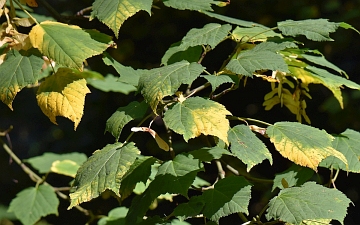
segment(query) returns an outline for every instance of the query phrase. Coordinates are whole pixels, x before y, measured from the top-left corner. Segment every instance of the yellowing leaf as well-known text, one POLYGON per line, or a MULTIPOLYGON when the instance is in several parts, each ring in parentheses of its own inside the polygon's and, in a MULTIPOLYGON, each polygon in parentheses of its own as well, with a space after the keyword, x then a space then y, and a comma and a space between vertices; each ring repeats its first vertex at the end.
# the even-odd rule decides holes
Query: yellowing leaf
POLYGON ((226 118, 226 115, 231 115, 231 113, 222 105, 216 102, 198 97, 187 98, 184 102, 179 102, 166 112, 164 116, 164 120, 167 126, 175 132, 183 135, 186 142, 187 141, 192 138, 200 136, 202 134, 207 135, 211 135, 215 136, 219 138, 228 144, 228 138, 229 122, 226 118))
POLYGON ((45 21, 33 27, 29 34, 30 41, 34 47, 39 49, 41 53, 58 63, 64 66, 77 69, 82 70, 84 60, 92 56, 100 54, 109 47, 111 41, 111 37, 93 30, 84 30, 77 26, 64 24, 57 22, 45 21))
POLYGON ((343 154, 332 147, 332 143, 333 137, 324 131, 313 127, 294 122, 278 122, 273 125, 268 127, 266 132, 269 137, 271 142, 274 143, 275 147, 280 153, 283 156, 297 164, 303 166, 308 167, 316 171, 319 164, 322 160, 329 156, 335 156, 347 165, 347 160, 343 154))
POLYGON ((86 80, 79 75, 74 72, 70 69, 66 68, 60 68, 55 74, 49 77, 42 82, 39 88, 36 96, 38 104, 45 115, 48 116, 51 121, 56 125, 56 116, 62 116, 69 119, 74 122, 74 129, 76 129, 82 117, 85 99, 85 95, 90 92, 86 85, 86 80))

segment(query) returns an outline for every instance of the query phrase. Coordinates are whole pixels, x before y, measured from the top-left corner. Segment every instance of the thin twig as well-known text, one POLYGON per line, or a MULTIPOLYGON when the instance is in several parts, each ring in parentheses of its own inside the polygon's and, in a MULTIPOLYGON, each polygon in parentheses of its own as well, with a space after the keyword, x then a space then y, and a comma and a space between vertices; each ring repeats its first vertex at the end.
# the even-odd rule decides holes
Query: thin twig
POLYGON ((223 169, 221 162, 219 160, 215 160, 216 165, 218 170, 218 172, 220 179, 224 179, 225 177, 225 171, 223 169))

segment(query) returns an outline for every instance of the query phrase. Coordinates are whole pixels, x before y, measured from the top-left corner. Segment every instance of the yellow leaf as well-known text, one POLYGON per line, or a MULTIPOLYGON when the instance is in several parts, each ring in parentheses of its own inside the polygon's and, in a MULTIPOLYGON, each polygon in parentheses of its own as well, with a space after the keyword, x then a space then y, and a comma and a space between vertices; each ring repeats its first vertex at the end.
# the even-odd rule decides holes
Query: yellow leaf
POLYGON ((55 74, 47 78, 40 86, 37 93, 37 100, 38 104, 45 115, 49 117, 50 121, 56 124, 56 116, 62 116, 69 119, 74 122, 74 129, 76 129, 82 117, 85 99, 85 95, 90 92, 86 85, 86 80, 72 70, 67 68, 60 68, 55 74))

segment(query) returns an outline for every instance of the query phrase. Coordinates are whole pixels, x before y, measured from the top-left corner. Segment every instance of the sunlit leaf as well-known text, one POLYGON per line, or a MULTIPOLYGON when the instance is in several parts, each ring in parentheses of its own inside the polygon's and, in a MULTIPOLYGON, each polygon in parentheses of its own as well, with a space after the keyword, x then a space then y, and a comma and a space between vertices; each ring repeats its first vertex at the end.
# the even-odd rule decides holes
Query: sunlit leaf
POLYGON ((124 21, 135 14, 141 10, 145 10, 147 12, 151 15, 152 0, 95 0, 93 4, 91 16, 90 20, 94 19, 95 17, 108 26, 114 33, 117 39, 119 32, 120 28, 124 21))
POLYGON ((231 152, 245 164, 247 165, 247 172, 254 166, 261 163, 263 160, 268 159, 271 165, 272 163, 272 156, 271 154, 263 142, 259 139, 256 136, 250 129, 248 126, 242 125, 237 125, 229 130, 228 137, 230 144, 230 148, 231 152))
POLYGON ((295 164, 294 163, 291 167, 282 173, 278 174, 275 175, 272 191, 274 191, 276 187, 280 189, 288 188, 283 186, 282 182, 283 178, 287 183, 288 187, 299 186, 303 184, 311 178, 314 173, 314 171, 308 168, 299 166, 295 164))
POLYGON ((329 156, 334 156, 338 158, 347 165, 347 161, 344 155, 340 152, 334 149, 332 146, 333 137, 324 131, 313 127, 294 122, 278 122, 273 125, 268 127, 266 132, 269 137, 271 142, 275 145, 275 147, 280 154, 297 164, 303 166, 308 167, 316 171, 319 164, 322 160, 329 156))
POLYGON ((359 34, 360 34, 360 32, 352 26, 349 24, 344 22, 340 22, 342 23, 339 23, 339 26, 345 29, 351 29, 355 31, 359 34))
POLYGON ((95 151, 93 155, 80 167, 75 178, 75 181, 73 186, 74 190, 70 195, 71 202, 69 209, 83 202, 87 202, 94 198, 98 197, 101 193, 108 189, 119 195, 119 191, 121 180, 135 160, 139 153, 139 150, 131 142, 126 144, 118 143, 106 145, 103 149, 95 151))
POLYGON ((33 46, 39 49, 41 53, 58 63, 64 66, 81 70, 83 66, 83 62, 89 57, 100 54, 107 49, 112 41, 110 36, 101 33, 94 30, 84 30, 77 26, 64 24, 57 22, 45 21, 33 27, 29 34, 29 37, 33 46))
POLYGON ((92 86, 102 91, 107 92, 111 92, 109 91, 122 93, 127 95, 128 94, 137 90, 134 86, 129 84, 118 81, 119 78, 114 76, 110 74, 109 74, 103 79, 87 79, 87 83, 92 86))
POLYGON ((327 188, 323 186, 319 185, 314 182, 309 182, 299 187, 287 188, 281 191, 277 196, 270 200, 266 216, 267 220, 274 219, 278 219, 284 222, 288 222, 297 225, 301 225, 303 220, 322 219, 331 219, 338 220, 342 225, 347 212, 347 208, 351 201, 341 192, 339 190, 327 188))
POLYGON ((212 11, 211 5, 214 4, 216 5, 219 2, 212 0, 180 0, 182 1, 176 0, 167 0, 163 2, 166 6, 181 10, 197 10, 212 11))
POLYGON ((342 161, 333 156, 329 156, 320 163, 320 166, 329 168, 331 167, 335 169, 342 169, 342 170, 356 173, 360 173, 360 133, 350 129, 348 129, 339 135, 335 136, 335 140, 333 142, 333 148, 344 154, 347 160, 348 164, 348 169, 342 161))
POLYGON ((44 82, 42 82, 37 92, 37 96, 36 96, 38 104, 45 115, 49 117, 50 121, 56 124, 56 116, 62 116, 69 119, 74 122, 74 128, 75 130, 82 119, 85 100, 85 95, 90 92, 86 85, 86 80, 81 76, 70 69, 66 68, 60 68, 56 73, 51 76, 46 78, 44 82))
MULTIPOLYGON (((308 220, 304 220, 298 225, 330 225, 331 219, 310 219, 308 220)), ((285 225, 294 225, 291 223, 285 223, 285 225)))
POLYGON ((222 105, 216 102, 198 97, 190 97, 184 101, 176 103, 172 108, 165 112, 164 116, 164 120, 167 126, 174 131, 182 135, 186 141, 192 138, 198 137, 202 134, 207 135, 212 135, 218 137, 226 143, 228 143, 227 134, 229 127, 229 122, 226 118, 226 115, 231 115, 231 113, 222 105))
POLYGON ((120 107, 115 111, 117 112, 113 113, 111 117, 107 120, 106 125, 105 131, 109 132, 118 140, 122 131, 122 130, 126 124, 135 119, 142 118, 145 114, 148 108, 148 106, 144 101, 140 103, 135 101, 124 107, 120 107))
POLYGON ((80 165, 75 162, 71 160, 58 160, 54 162, 53 163, 51 167, 51 172, 68 176, 75 178, 76 173, 80 166, 80 165))
POLYGON ((142 75, 139 81, 139 88, 145 99, 153 110, 155 113, 158 104, 162 99, 163 97, 175 94, 181 84, 191 84, 200 74, 204 69, 200 64, 196 63, 190 63, 186 61, 183 61, 166 66, 154 69, 148 71, 142 75))
POLYGON ((326 19, 309 19, 297 21, 289 20, 278 22, 278 28, 284 35, 288 36, 292 36, 305 35, 309 40, 318 41, 334 41, 329 36, 330 33, 335 32, 338 27, 339 27, 339 23, 330 22, 326 19))
POLYGON ((6 54, 6 59, 0 66, 0 97, 1 101, 7 105, 12 110, 12 103, 17 93, 22 89, 28 85, 37 84, 38 80, 42 78, 42 74, 40 72, 44 61, 35 51, 31 50, 26 52, 24 51, 19 52, 15 50, 11 50, 6 54))
POLYGON ((265 41, 269 38, 267 37, 281 37, 281 35, 275 32, 271 29, 264 27, 253 27, 247 28, 237 27, 233 30, 232 35, 236 40, 244 42, 253 41, 251 42, 261 41, 265 41))
POLYGON ((203 77, 210 83, 212 87, 212 88, 213 93, 221 84, 228 83, 234 83, 234 81, 227 75, 203 75, 200 77, 203 77))
POLYGON ((46 216, 50 214, 58 214, 59 199, 57 197, 53 188, 46 184, 42 184, 37 187, 30 187, 18 193, 16 197, 12 200, 10 204, 9 211, 14 213, 19 220, 25 225, 32 225, 42 217, 46 216))

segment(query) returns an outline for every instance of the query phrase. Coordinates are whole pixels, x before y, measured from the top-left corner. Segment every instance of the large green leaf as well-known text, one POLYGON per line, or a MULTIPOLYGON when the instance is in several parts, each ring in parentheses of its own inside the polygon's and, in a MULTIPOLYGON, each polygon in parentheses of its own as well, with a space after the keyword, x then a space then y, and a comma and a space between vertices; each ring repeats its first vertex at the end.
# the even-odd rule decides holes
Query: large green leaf
POLYGON ((230 176, 220 180, 215 184, 214 189, 207 190, 203 193, 202 198, 205 204, 202 213, 207 217, 214 221, 218 221, 222 217, 229 215, 233 213, 238 213, 240 212, 248 214, 248 207, 251 196, 251 185, 244 177, 234 176, 230 176))
POLYGON ((57 72, 51 76, 46 78, 44 82, 42 82, 37 92, 36 96, 38 104, 45 115, 49 117, 50 121, 56 124, 56 116, 62 116, 69 119, 74 122, 74 129, 76 129, 82 118, 85 101, 85 95, 91 92, 86 85, 86 80, 79 74, 68 68, 59 68, 57 72))
POLYGON ((108 189, 119 195, 120 184, 123 177, 135 160, 139 153, 139 151, 132 142, 125 144, 121 143, 109 144, 102 149, 95 151, 93 155, 80 167, 77 173, 73 187, 74 187, 74 191, 70 195, 71 202, 69 209, 83 202, 87 202, 94 198, 98 197, 101 193, 108 189))
POLYGON ((142 75, 139 81, 139 89, 143 95, 145 99, 153 110, 155 113, 158 103, 166 96, 173 95, 177 91, 181 84, 191 84, 200 74, 204 69, 200 64, 196 63, 190 63, 186 61, 183 61, 155 69, 149 70, 142 75))
POLYGON ((339 23, 330 22, 326 19, 308 19, 306 20, 302 20, 298 21, 288 20, 280 22, 278 22, 278 27, 279 29, 284 35, 291 36, 305 35, 309 40, 318 41, 330 41, 334 40, 329 37, 329 33, 335 32, 338 27, 339 27, 339 23))
POLYGON ((56 195, 54 189, 48 185, 43 184, 36 187, 30 187, 18 193, 16 197, 12 200, 10 204, 9 211, 14 213, 19 220, 25 225, 32 225, 42 217, 51 214, 59 214, 57 209, 59 204, 59 200, 56 195))
POLYGON ((107 120, 106 125, 105 131, 109 132, 118 140, 122 131, 122 130, 126 124, 133 120, 140 118, 142 118, 145 114, 148 108, 148 106, 144 101, 140 103, 136 101, 129 103, 127 106, 118 108, 115 113, 113 113, 111 117, 107 120))
POLYGON ((145 192, 135 198, 132 203, 128 214, 126 218, 129 224, 133 224, 140 220, 144 216, 150 205, 159 195, 167 193, 172 194, 181 194, 187 196, 188 189, 193 182, 196 176, 197 172, 203 170, 202 165, 197 158, 196 160, 191 156, 187 156, 179 154, 172 160, 166 162, 162 164, 159 168, 154 180, 151 182, 145 192))
POLYGON ((227 69, 234 73, 252 77, 253 73, 257 70, 262 70, 266 69, 271 70, 276 70, 284 72, 289 72, 288 68, 282 56, 274 52, 284 49, 288 45, 281 43, 283 44, 278 44, 270 42, 265 42, 258 45, 250 50, 244 51, 239 54, 236 59, 231 59, 229 63, 226 65, 226 69, 227 69))
POLYGON ((340 152, 334 149, 332 146, 333 137, 324 131, 313 127, 294 122, 278 122, 273 125, 268 127, 266 132, 269 137, 271 142, 275 145, 275 147, 280 154, 297 164, 303 166, 308 167, 316 171, 319 164, 322 160, 329 156, 334 156, 338 158, 347 165, 347 161, 344 155, 340 152))
POLYGON ((53 60, 61 65, 77 69, 82 70, 84 61, 89 57, 100 54, 109 47, 112 41, 110 36, 101 33, 94 30, 84 30, 77 26, 64 24, 57 22, 45 21, 33 27, 29 34, 29 37, 33 46, 39 49, 42 54, 53 60))
POLYGON ((118 77, 116 77, 111 74, 109 74, 103 79, 87 79, 87 83, 96 88, 102 91, 106 92, 110 92, 110 91, 122 93, 127 95, 128 94, 137 90, 134 86, 127 83, 120 82, 118 79, 120 78, 118 77))
POLYGON ((152 0, 94 0, 90 21, 96 17, 102 22, 108 26, 114 33, 117 39, 119 32, 120 28, 124 21, 135 14, 140 10, 144 10, 151 15, 152 0))
POLYGON ((341 192, 339 190, 326 188, 313 182, 309 182, 300 187, 294 187, 281 190, 277 196, 270 200, 266 216, 267 220, 274 219, 278 219, 284 222, 288 222, 297 225, 301 224, 303 220, 320 219, 332 219, 337 220, 342 224, 345 217, 348 205, 351 201, 341 192))
POLYGON ((242 125, 238 125, 229 130, 228 134, 228 138, 230 143, 230 148, 231 152, 245 164, 247 165, 247 172, 254 166, 262 162, 263 160, 268 159, 272 165, 272 156, 263 142, 259 139, 256 136, 250 129, 248 126, 242 125))
POLYGON ((333 156, 329 156, 320 163, 320 166, 330 168, 330 167, 356 173, 360 173, 360 133, 351 129, 347 129, 347 130, 337 136, 335 136, 335 140, 333 142, 333 147, 340 152, 344 154, 347 160, 348 164, 348 169, 342 161, 333 156))
POLYGON ((176 0, 165 0, 164 3, 166 6, 181 10, 197 10, 195 11, 201 10, 208 11, 212 11, 211 4, 215 4, 215 5, 219 2, 212 0, 180 0, 182 1, 176 0))
POLYGON ((272 191, 274 191, 276 187, 280 189, 282 189, 295 186, 299 186, 303 184, 307 181, 313 176, 314 172, 314 171, 308 168, 299 166, 295 164, 294 163, 291 167, 284 172, 279 174, 276 174, 274 180, 272 191))
POLYGON ((10 50, 6 55, 6 59, 0 66, 0 100, 4 103, 12 110, 12 103, 17 93, 21 91, 21 89, 29 85, 36 84, 39 79, 43 78, 40 73, 44 60, 34 51, 23 51, 19 52, 15 50, 10 50))
POLYGON ((168 127, 177 133, 182 134, 186 142, 187 141, 192 138, 198 137, 202 134, 207 135, 212 135, 218 137, 226 143, 228 143, 227 134, 229 128, 229 122, 226 118, 226 115, 231 115, 231 113, 222 105, 218 103, 211 100, 204 99, 200 97, 190 97, 184 101, 176 103, 172 108, 165 112, 164 117, 164 121, 168 127))

